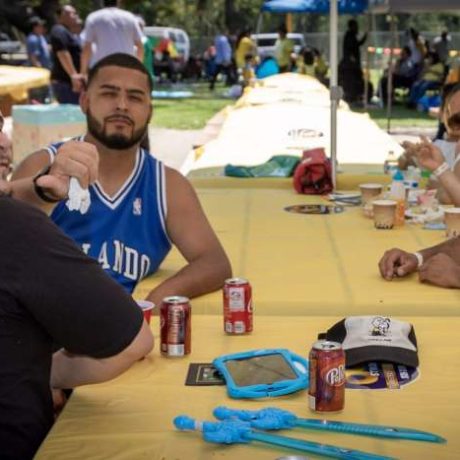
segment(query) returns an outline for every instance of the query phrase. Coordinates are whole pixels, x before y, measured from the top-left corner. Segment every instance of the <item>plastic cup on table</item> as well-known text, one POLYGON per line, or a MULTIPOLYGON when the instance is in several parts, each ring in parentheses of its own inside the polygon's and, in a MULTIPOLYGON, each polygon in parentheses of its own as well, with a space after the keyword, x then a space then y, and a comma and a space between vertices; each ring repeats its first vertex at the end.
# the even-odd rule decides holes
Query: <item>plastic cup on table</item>
POLYGON ((380 184, 374 183, 367 183, 365 184, 360 184, 359 187, 361 192, 362 200, 363 212, 366 217, 373 217, 372 206, 372 201, 378 199, 381 195, 384 187, 380 184))
POLYGON ((394 225, 395 221, 395 217, 397 202, 393 200, 374 200, 373 204, 374 224, 376 229, 392 229, 394 225))
POLYGON ((145 321, 149 324, 150 324, 151 317, 153 309, 155 308, 155 304, 153 302, 145 300, 138 300, 136 301, 138 305, 141 309, 142 309, 145 321))

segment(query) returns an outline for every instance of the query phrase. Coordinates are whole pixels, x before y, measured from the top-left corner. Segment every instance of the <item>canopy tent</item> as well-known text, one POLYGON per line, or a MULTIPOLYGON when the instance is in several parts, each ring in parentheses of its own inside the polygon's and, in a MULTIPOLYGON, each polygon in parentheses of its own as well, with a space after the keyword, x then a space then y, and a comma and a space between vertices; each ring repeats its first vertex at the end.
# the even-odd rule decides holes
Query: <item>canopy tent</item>
POLYGON ((383 13, 411 13, 422 12, 458 10, 460 8, 460 4, 458 0, 369 0, 369 11, 376 14, 383 13))
MULTIPOLYGON (((330 10, 330 4, 329 0, 266 0, 262 6, 261 10, 265 12, 282 13, 305 13, 328 14, 330 10)), ((362 13, 367 8, 368 0, 338 0, 338 10, 340 14, 355 14, 362 13)))
POLYGON ((261 12, 288 13, 312 13, 323 14, 329 12, 330 16, 330 96, 331 102, 330 111, 331 123, 330 150, 334 188, 336 183, 337 143, 337 110, 341 95, 341 90, 338 86, 338 54, 337 50, 338 22, 338 13, 349 14, 354 14, 361 13, 367 9, 368 5, 368 0, 266 0, 261 8, 261 12))

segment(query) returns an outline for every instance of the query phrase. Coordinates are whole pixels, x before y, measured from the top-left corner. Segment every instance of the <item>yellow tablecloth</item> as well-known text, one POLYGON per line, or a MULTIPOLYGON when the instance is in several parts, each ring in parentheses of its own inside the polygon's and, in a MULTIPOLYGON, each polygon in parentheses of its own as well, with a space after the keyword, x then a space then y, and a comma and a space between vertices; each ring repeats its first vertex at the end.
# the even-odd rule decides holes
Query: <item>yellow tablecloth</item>
POLYGON ((44 86, 48 85, 50 81, 50 72, 46 69, 33 67, 11 66, 6 66, 0 65, 0 96, 9 95, 16 101, 21 101, 27 98, 27 91, 32 88, 44 86))
MULTIPOLYGON (((326 418, 308 411, 306 391, 271 400, 238 401, 229 399, 223 386, 201 387, 183 386, 190 362, 209 362, 218 355, 259 348, 284 347, 305 357, 317 333, 330 327, 340 317, 256 317, 254 333, 250 335, 235 337, 223 335, 221 319, 214 316, 197 315, 192 319, 193 328, 192 353, 188 358, 169 359, 158 356, 158 344, 150 357, 138 363, 127 373, 110 383, 77 389, 37 455, 38 460, 102 459, 119 460, 214 460, 218 458, 246 460, 272 460, 295 452, 267 447, 261 444, 225 446, 205 443, 197 433, 179 433, 173 428, 172 419, 179 414, 186 414, 201 420, 212 420, 211 411, 218 405, 251 410, 271 406, 280 407, 293 412, 299 417, 326 418)), ((407 460, 437 460, 458 459, 460 448, 459 426, 460 396, 458 385, 460 378, 457 335, 460 328, 460 318, 405 317, 414 324, 419 344, 420 378, 399 390, 347 390, 345 408, 342 413, 328 415, 327 418, 344 421, 402 426, 434 432, 448 439, 448 444, 438 445, 408 441, 397 441, 301 430, 282 432, 289 436, 354 448, 407 460)), ((155 317, 153 327, 156 332, 158 325, 155 317)))
MULTIPOLYGON (((291 188, 263 188, 260 180, 257 188, 251 186, 259 180, 245 179, 221 179, 228 187, 216 185, 219 179, 210 178, 206 187, 206 179, 199 179, 198 193, 207 215, 230 257, 235 275, 248 278, 252 284, 255 308, 258 315, 357 315, 361 314, 410 315, 460 315, 460 291, 439 288, 418 283, 417 275, 388 282, 380 277, 377 264, 386 249, 397 247, 413 251, 442 242, 445 237, 443 231, 424 230, 418 225, 409 225, 391 230, 375 230, 372 220, 364 217, 360 208, 346 208, 343 213, 321 216, 288 213, 284 210, 286 206, 305 203, 327 203, 323 197, 297 195, 291 188), (230 185, 240 183, 238 188, 230 185)), ((172 251, 158 273, 138 285, 134 297, 143 297, 156 285, 182 267, 185 262, 177 251, 172 251)), ((194 300, 193 307, 196 313, 221 314, 222 308, 221 292, 217 292, 194 300)))

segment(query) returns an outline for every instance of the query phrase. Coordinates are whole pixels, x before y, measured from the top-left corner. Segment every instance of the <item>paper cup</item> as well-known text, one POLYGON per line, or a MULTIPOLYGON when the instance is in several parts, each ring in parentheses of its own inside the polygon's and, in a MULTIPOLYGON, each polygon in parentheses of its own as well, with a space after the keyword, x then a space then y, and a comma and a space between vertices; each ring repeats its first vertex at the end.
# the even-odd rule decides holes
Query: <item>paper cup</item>
POLYGON ((394 225, 397 202, 392 200, 374 200, 373 204, 374 224, 376 229, 392 229, 394 225))
POLYGON ((453 208, 448 208, 444 209, 444 221, 446 225, 446 237, 451 238, 456 237, 460 235, 460 207, 455 207, 453 208))
POLYGON ((359 185, 361 193, 363 210, 364 216, 372 218, 373 216, 373 212, 372 201, 378 199, 381 195, 384 187, 380 184, 374 183, 367 183, 365 184, 361 184, 359 185))
POLYGON ((381 195, 383 188, 384 187, 380 184, 374 183, 368 183, 364 184, 359 185, 361 193, 363 205, 374 200, 381 195))
POLYGON ((138 306, 142 309, 144 316, 145 321, 150 325, 150 321, 153 309, 155 308, 155 304, 152 302, 145 300, 139 300, 135 302, 137 302, 138 306))

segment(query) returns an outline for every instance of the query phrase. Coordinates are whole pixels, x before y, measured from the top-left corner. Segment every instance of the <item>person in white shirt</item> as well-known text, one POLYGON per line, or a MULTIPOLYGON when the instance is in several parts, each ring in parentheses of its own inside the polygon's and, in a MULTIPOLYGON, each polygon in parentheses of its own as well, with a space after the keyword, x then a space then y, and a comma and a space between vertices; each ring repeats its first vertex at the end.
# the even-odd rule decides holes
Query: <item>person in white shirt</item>
POLYGON ((105 7, 90 14, 86 19, 83 34, 83 47, 81 57, 81 62, 80 71, 82 75, 86 76, 90 67, 103 58, 108 55, 116 53, 123 53, 136 56, 141 62, 143 59, 144 51, 142 39, 143 35, 138 20, 133 14, 118 7, 119 0, 104 0, 105 7))
POLYGON ((442 118, 446 128, 446 132, 445 139, 438 139, 431 143, 425 138, 419 143, 404 142, 403 145, 405 151, 398 160, 399 169, 405 169, 410 165, 414 165, 419 166, 432 172, 428 188, 438 188, 438 198, 442 204, 454 204, 460 207, 460 84, 455 84, 446 96, 442 112, 442 118))

